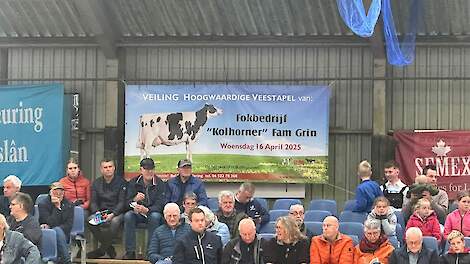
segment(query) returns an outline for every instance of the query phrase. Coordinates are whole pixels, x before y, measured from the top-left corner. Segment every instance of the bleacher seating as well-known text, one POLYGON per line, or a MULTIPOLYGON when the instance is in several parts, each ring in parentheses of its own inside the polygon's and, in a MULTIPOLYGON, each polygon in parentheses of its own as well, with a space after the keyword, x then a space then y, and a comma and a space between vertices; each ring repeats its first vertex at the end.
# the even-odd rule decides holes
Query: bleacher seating
POLYGON ((41 194, 39 195, 38 195, 37 199, 36 197, 35 205, 38 205, 40 201, 45 200, 43 199, 48 199, 48 194, 41 194))
POLYGON ((315 222, 323 222, 323 221, 327 216, 331 216, 333 214, 329 211, 315 210, 309 210, 305 212, 304 221, 315 222))
POLYGON ((401 225, 402 227, 406 227, 406 225, 403 214, 401 211, 402 210, 395 210, 394 213, 396 215, 397 219, 397 223, 401 225))
POLYGON ((360 241, 358 237, 359 236, 353 235, 348 235, 353 241, 354 246, 358 245, 360 241))
POLYGON ((305 225, 307 229, 311 231, 315 237, 316 236, 319 235, 323 233, 323 223, 321 222, 304 222, 305 225))
POLYGON ((427 236, 423 236, 423 243, 426 248, 432 250, 434 250, 440 254, 439 244, 436 238, 435 237, 427 236))
POLYGON ((347 200, 344 205, 344 207, 343 211, 352 211, 355 206, 356 202, 356 200, 347 200))
POLYGON ((405 233, 404 231, 404 227, 403 227, 399 224, 397 222, 396 229, 396 234, 397 238, 400 243, 400 245, 403 245, 404 241, 404 237, 405 233))
POLYGON ((318 199, 316 200, 311 200, 309 205, 308 210, 316 210, 329 211, 332 215, 336 215, 337 213, 337 204, 335 200, 328 200, 322 199, 318 199))
POLYGON ((394 247, 395 248, 399 248, 400 246, 400 242, 398 240, 396 236, 389 236, 388 238, 390 242, 394 247))
POLYGON ((340 232, 347 235, 355 235, 360 239, 358 240, 362 239, 363 235, 364 226, 362 223, 354 222, 340 222, 339 229, 340 232))
POLYGON ((289 211, 287 210, 270 210, 269 212, 270 220, 271 222, 275 222, 277 219, 279 217, 288 215, 289 211))
POLYGON ((41 255, 43 262, 47 262, 46 263, 50 261, 55 262, 57 259, 57 248, 56 231, 52 229, 41 229, 42 234, 41 243, 41 250, 40 248, 41 255))
POLYGON ((367 214, 365 213, 360 213, 349 211, 342 211, 339 217, 339 221, 342 222, 353 222, 364 223, 367 217, 367 214))
POLYGON ((259 231, 260 234, 265 233, 272 234, 276 233, 275 222, 269 222, 261 226, 261 227, 259 231))
POLYGON ((448 213, 449 211, 449 213, 454 211, 454 210, 458 209, 458 202, 454 201, 455 202, 449 203, 448 213))
POLYGON ((272 210, 289 210, 291 205, 296 204, 301 204, 301 201, 298 199, 277 199, 274 203, 272 210))
POLYGON ((268 211, 269 211, 267 199, 263 198, 255 198, 255 200, 256 200, 260 203, 262 207, 268 211))
POLYGON ((218 200, 218 198, 217 198, 212 197, 208 198, 208 206, 207 206, 210 210, 214 212, 218 210, 219 205, 218 200))
MULTIPOLYGON (((81 256, 80 263, 85 264, 86 262, 86 246, 85 229, 84 222, 85 224, 84 210, 83 208, 79 206, 75 206, 74 209, 74 215, 72 227, 70 233, 70 244, 73 245, 72 241, 73 242, 77 242, 79 246, 78 250, 80 250, 81 251, 80 256, 81 256)), ((71 255, 72 259, 74 255, 74 251, 72 249, 72 257, 71 255)))

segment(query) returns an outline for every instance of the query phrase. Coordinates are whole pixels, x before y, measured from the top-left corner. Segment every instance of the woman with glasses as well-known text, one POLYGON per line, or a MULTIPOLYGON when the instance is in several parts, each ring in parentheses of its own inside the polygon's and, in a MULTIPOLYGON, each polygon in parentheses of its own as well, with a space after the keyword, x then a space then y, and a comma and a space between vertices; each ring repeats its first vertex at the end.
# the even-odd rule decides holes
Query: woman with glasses
POLYGON ((305 235, 301 233, 295 220, 291 217, 287 216, 283 216, 278 218, 276 222, 276 233, 274 237, 262 244, 264 258, 264 262, 267 264, 271 263, 274 264, 297 264, 308 263, 308 243, 305 235))
POLYGON ((354 258, 354 264, 365 264, 374 263, 387 264, 389 256, 391 255, 394 250, 394 248, 385 235, 381 231, 381 224, 378 220, 374 219, 367 219, 364 224, 364 236, 361 240, 359 244, 355 247, 354 258))

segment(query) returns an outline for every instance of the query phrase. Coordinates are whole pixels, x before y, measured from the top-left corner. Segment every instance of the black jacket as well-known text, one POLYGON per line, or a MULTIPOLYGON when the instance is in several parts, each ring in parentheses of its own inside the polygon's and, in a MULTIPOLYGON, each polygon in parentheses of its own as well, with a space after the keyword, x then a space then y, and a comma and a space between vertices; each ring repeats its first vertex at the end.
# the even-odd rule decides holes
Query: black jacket
MULTIPOLYGON (((222 260, 222 264, 243 264, 241 261, 242 255, 240 247, 240 237, 236 237, 228 242, 223 250, 222 260)), ((263 258, 262 249, 261 250, 262 239, 257 235, 252 243, 254 243, 253 248, 253 255, 255 264, 264 264, 263 258)))
POLYGON ((52 204, 50 194, 47 199, 43 199, 38 205, 39 209, 39 224, 47 224, 51 228, 59 226, 64 232, 67 237, 69 237, 71 229, 73 224, 74 212, 74 208, 73 204, 68 201, 68 200, 64 198, 61 203, 60 210, 52 204))
POLYGON ((0 197, 0 213, 7 217, 10 215, 10 210, 9 206, 10 204, 10 200, 6 197, 2 195, 0 197))
POLYGON ((466 253, 447 253, 441 256, 441 264, 470 264, 470 253, 468 252, 466 253))
POLYGON ((221 240, 221 238, 214 233, 210 232, 205 232, 201 235, 200 235, 192 230, 190 230, 187 234, 180 238, 176 240, 175 248, 173 254, 173 263, 184 264, 221 264, 221 259, 223 246, 221 240))
POLYGON ((30 215, 28 215, 23 221, 17 222, 13 216, 9 216, 7 220, 7 222, 10 226, 10 230, 19 232, 23 234, 25 238, 29 240, 34 244, 40 248, 40 243, 42 235, 42 233, 38 222, 37 219, 30 215))
POLYGON ((294 244, 289 245, 285 245, 279 244, 276 238, 274 237, 262 244, 264 263, 285 264, 290 264, 309 263, 309 252, 307 239, 301 240, 294 244))
POLYGON ((156 176, 154 176, 152 185, 144 186, 144 180, 142 174, 132 180, 128 183, 127 194, 127 210, 131 209, 130 205, 133 201, 133 199, 138 192, 145 194, 145 199, 138 204, 143 205, 149 209, 148 215, 149 213, 154 212, 162 213, 163 209, 166 204, 166 198, 165 192, 167 188, 165 184, 161 179, 156 176))
POLYGON ((110 183, 106 183, 103 177, 97 178, 93 183, 91 189, 91 196, 90 209, 92 213, 103 210, 108 209, 116 216, 124 212, 127 207, 126 202, 126 194, 127 184, 125 180, 121 177, 115 175, 110 183))
MULTIPOLYGON (((439 259, 439 255, 436 251, 427 249, 423 244, 421 252, 419 254, 418 260, 417 264, 427 264, 431 263, 434 264, 438 264, 440 263, 439 259)), ((402 247, 393 251, 392 255, 390 255, 389 260, 389 264, 400 264, 409 263, 409 256, 406 245, 402 247)))

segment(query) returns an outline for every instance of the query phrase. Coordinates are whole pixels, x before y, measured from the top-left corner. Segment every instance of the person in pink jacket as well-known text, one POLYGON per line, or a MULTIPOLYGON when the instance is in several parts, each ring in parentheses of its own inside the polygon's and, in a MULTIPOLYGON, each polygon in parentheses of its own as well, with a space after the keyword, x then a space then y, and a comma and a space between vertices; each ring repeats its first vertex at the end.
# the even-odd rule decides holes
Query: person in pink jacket
POLYGON ((457 230, 464 234, 465 237, 470 237, 470 191, 462 191, 457 194, 458 207, 459 208, 448 214, 445 222, 444 229, 444 238, 446 238, 452 230, 457 230))
POLYGON ((422 198, 418 200, 416 205, 415 210, 413 214, 410 218, 407 223, 406 230, 407 230, 411 227, 418 227, 422 232, 423 236, 431 236, 435 237, 440 244, 442 238, 441 235, 439 222, 436 214, 431 208, 431 202, 426 198, 422 198))

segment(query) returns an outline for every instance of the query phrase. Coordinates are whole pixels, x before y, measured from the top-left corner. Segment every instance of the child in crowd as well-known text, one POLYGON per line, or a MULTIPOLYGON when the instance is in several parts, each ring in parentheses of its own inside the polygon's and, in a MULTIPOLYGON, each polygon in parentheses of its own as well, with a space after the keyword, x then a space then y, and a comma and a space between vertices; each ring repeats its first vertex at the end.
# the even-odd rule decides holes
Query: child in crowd
POLYGON ((439 192, 438 188, 428 183, 428 177, 424 175, 419 175, 415 177, 415 183, 409 187, 409 191, 407 194, 407 198, 412 198, 414 197, 410 197, 415 195, 419 196, 423 191, 429 191, 431 196, 437 195, 439 192))
POLYGON ((441 263, 448 264, 459 264, 470 263, 470 257, 469 248, 465 248, 465 241, 464 236, 460 231, 454 230, 448 234, 448 239, 450 247, 448 252, 444 254, 441 258, 441 263))
POLYGON ((430 201, 426 198, 422 198, 417 201, 414 212, 407 223, 406 230, 411 227, 418 227, 422 232, 423 236, 431 236, 435 237, 440 244, 442 238, 441 235, 439 221, 438 221, 436 213, 431 209, 431 205, 430 201))
POLYGON ((387 236, 395 236, 396 234, 397 217, 394 213, 389 201, 386 197, 382 196, 374 199, 373 209, 368 216, 368 220, 375 219, 381 222, 381 232, 387 236))
POLYGON ((445 222, 444 229, 444 238, 446 238, 452 230, 457 230, 461 232, 466 237, 470 236, 470 191, 462 191, 457 194, 458 208, 452 212, 448 214, 445 222))

